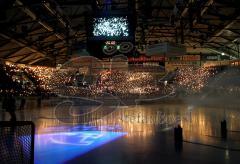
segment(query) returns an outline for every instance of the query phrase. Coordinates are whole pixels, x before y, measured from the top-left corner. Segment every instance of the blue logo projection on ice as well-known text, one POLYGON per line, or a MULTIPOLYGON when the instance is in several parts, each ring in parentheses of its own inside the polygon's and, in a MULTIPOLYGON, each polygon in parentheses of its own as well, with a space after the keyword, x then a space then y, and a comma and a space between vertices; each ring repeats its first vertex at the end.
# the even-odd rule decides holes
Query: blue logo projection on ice
POLYGON ((35 162, 36 164, 61 163, 65 163, 72 159, 76 158, 90 151, 107 143, 125 135, 126 133, 122 132, 118 132, 88 131, 75 131, 71 132, 60 132, 56 133, 40 134, 35 136, 35 162))

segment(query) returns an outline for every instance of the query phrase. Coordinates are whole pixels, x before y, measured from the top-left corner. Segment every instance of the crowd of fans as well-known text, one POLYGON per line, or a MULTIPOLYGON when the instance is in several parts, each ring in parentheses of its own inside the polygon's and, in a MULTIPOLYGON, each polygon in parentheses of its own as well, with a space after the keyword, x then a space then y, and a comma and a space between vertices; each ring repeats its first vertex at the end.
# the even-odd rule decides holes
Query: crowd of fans
MULTIPOLYGON (((198 68, 191 67, 179 68, 174 71, 171 75, 175 75, 171 79, 167 79, 160 81, 156 74, 144 70, 139 71, 140 68, 132 69, 133 65, 130 70, 101 70, 99 74, 85 74, 79 71, 79 69, 68 67, 70 68, 54 68, 34 66, 21 65, 9 63, 0 64, 0 74, 1 78, 0 87, 0 95, 10 94, 14 96, 30 96, 45 97, 61 95, 67 96, 90 97, 100 97, 105 94, 109 94, 123 98, 155 97, 168 95, 180 88, 188 93, 198 93, 205 89, 211 81, 212 77, 219 77, 228 75, 223 73, 226 68, 220 67, 198 68), (221 73, 221 76, 216 76, 221 73)), ((233 93, 240 90, 238 86, 234 86, 226 90, 233 93)), ((230 76, 233 77, 233 71, 230 76)))
MULTIPOLYGON (((65 71, 59 71, 55 74, 55 78, 58 79, 57 85, 51 86, 52 90, 60 95, 67 95, 85 97, 99 97, 105 94, 109 94, 123 98, 137 98, 145 96, 160 96, 172 90, 170 87, 166 86, 162 83, 158 83, 158 82, 154 75, 148 72, 138 72, 130 71, 114 70, 108 71, 110 70, 103 71, 98 75, 96 75, 91 78, 87 76, 82 76, 81 83, 76 83, 77 76, 73 76, 73 71, 69 71, 63 70, 65 71)), ((55 82, 51 82, 51 84, 56 84, 56 80, 55 82)))
POLYGON ((235 67, 217 66, 218 67, 211 66, 213 67, 202 67, 198 68, 190 67, 180 68, 176 70, 176 75, 174 79, 175 85, 179 92, 190 94, 203 93, 207 92, 210 93, 214 93, 215 97, 217 95, 239 95, 240 93, 240 84, 238 79, 240 79, 239 73, 240 69, 235 67))
POLYGON ((155 76, 148 72, 132 70, 131 71, 125 70, 104 70, 99 74, 89 75, 83 74, 76 69, 68 68, 61 69, 33 66, 20 65, 9 63, 0 66, 0 74, 2 78, 1 81, 1 87, 0 94, 3 95, 9 93, 15 96, 41 96, 58 95, 91 97, 92 96, 96 97, 105 94, 110 94, 122 97, 135 97, 147 95, 162 95, 171 92, 172 88, 166 86, 162 83, 158 83, 158 82, 155 76))
POLYGON ((0 95, 5 96, 3 95, 22 96, 46 96, 51 93, 50 92, 47 88, 43 88, 42 84, 42 80, 39 76, 33 69, 35 68, 31 67, 28 67, 23 65, 19 65, 6 63, 7 64, 1 64, 0 67, 0 74, 1 78, 0 85, 0 95))

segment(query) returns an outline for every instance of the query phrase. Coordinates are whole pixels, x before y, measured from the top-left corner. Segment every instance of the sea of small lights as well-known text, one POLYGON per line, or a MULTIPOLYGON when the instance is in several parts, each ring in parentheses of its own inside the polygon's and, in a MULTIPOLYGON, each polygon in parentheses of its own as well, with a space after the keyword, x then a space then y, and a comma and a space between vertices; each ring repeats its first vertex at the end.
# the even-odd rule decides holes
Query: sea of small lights
POLYGON ((190 67, 185 67, 177 70, 177 74, 175 78, 177 86, 182 88, 185 89, 186 92, 191 93, 196 93, 201 91, 207 84, 209 78, 214 76, 215 73, 209 69, 207 68, 202 67, 198 68, 190 67))
POLYGON ((17 81, 21 85, 25 95, 32 95, 36 92, 37 88, 44 92, 46 92, 57 95, 59 94, 69 96, 100 96, 105 93, 110 93, 118 96, 125 97, 144 95, 153 95, 164 94, 172 91, 172 87, 166 87, 161 83, 157 83, 156 79, 151 73, 147 72, 123 71, 116 70, 110 71, 101 71, 100 75, 94 75, 95 80, 92 84, 84 85, 85 81, 81 81, 80 84, 77 78, 77 69, 58 69, 46 67, 34 66, 20 65, 9 63, 7 63, 5 69, 10 78, 11 77, 13 81, 17 81), (24 85, 28 83, 28 86, 24 85), (26 78, 21 78, 24 76, 26 78))
POLYGON ((93 35, 96 36, 106 36, 110 37, 117 36, 129 36, 128 22, 126 17, 114 17, 112 18, 95 18, 94 20, 93 35))
POLYGON ((13 84, 12 82, 10 89, 5 90, 0 90, 0 93, 5 92, 17 95, 23 96, 36 95, 38 91, 39 93, 42 92, 46 93, 50 91, 48 87, 45 82, 49 80, 54 72, 54 68, 35 66, 31 66, 19 64, 15 64, 7 62, 3 68, 9 78, 12 79, 13 84))
POLYGON ((56 94, 72 96, 82 96, 86 97, 99 96, 103 95, 105 93, 109 93, 121 97, 121 98, 128 97, 152 95, 162 95, 172 91, 172 88, 164 86, 163 83, 158 83, 152 74, 147 72, 139 72, 121 71, 117 70, 113 71, 102 71, 94 83, 86 86, 80 86, 76 84, 76 80, 73 72, 64 73, 67 70, 56 73, 55 77, 51 78, 51 82, 48 85, 56 94))
MULTIPOLYGON (((149 72, 140 71, 106 70, 99 71, 97 75, 93 75, 92 82, 84 81, 84 73, 82 80, 78 81, 77 74, 79 74, 78 69, 69 68, 59 69, 47 67, 22 65, 10 63, 6 63, 3 68, 6 72, 6 74, 14 83, 14 87, 6 89, 1 88, 0 93, 5 92, 9 92, 16 95, 22 95, 26 96, 33 95, 38 95, 38 92, 46 94, 55 95, 77 96, 84 97, 92 97, 101 96, 105 93, 109 93, 124 98, 128 98, 130 97, 135 98, 141 96, 160 96, 167 95, 174 92, 183 91, 183 90, 189 93, 199 93, 205 88, 209 87, 208 85, 209 79, 217 76, 217 71, 213 71, 213 69, 205 68, 200 68, 188 67, 176 69, 176 75, 172 83, 159 82, 157 76, 149 72)), ((228 88, 224 86, 219 85, 218 88, 226 88, 226 92, 230 94, 239 95, 240 87, 236 85, 228 88)), ((221 75, 225 77, 225 73, 221 75)), ((214 78, 216 82, 218 78, 214 78)))

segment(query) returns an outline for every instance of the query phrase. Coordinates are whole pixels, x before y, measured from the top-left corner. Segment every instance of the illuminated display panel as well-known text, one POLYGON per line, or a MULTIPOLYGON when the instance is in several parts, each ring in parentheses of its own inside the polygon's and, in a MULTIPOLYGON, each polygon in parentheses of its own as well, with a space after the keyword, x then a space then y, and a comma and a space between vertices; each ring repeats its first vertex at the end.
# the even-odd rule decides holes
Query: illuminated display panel
POLYGON ((129 23, 127 17, 97 17, 99 18, 94 18, 93 23, 93 36, 96 37, 128 37, 129 35, 129 23))

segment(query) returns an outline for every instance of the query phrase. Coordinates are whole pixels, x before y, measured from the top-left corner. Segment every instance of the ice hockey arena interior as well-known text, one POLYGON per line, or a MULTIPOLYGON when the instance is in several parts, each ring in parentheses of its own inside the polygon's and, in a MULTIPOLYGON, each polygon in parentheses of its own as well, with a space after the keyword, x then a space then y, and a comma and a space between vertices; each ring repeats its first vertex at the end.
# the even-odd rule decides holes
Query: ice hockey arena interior
POLYGON ((240 164, 240 0, 0 0, 0 164, 161 164, 240 164))

